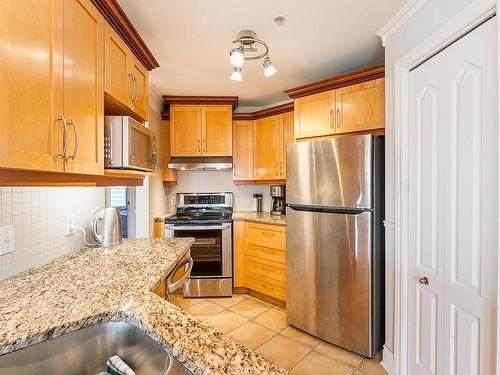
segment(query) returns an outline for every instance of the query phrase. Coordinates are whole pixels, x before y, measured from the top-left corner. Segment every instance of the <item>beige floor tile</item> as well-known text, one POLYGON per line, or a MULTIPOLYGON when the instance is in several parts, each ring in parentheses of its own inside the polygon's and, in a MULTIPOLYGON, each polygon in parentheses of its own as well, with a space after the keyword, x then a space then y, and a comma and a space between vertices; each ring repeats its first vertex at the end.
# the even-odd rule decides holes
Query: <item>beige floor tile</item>
POLYGON ((257 298, 250 295, 247 295, 247 298, 251 300, 257 301, 269 307, 274 307, 275 305, 271 303, 265 301, 257 298))
POLYGON ((289 326, 284 330, 280 334, 284 336, 299 343, 307 346, 313 348, 318 344, 321 340, 316 337, 309 334, 293 327, 289 326))
POLYGON ((240 303, 246 300, 247 298, 242 295, 234 295, 231 297, 211 298, 206 299, 217 304, 225 308, 228 308, 235 305, 240 303))
POLYGON ((250 349, 255 349, 276 335, 276 332, 275 332, 252 321, 247 322, 227 334, 238 342, 250 349))
POLYGON ((181 295, 177 295, 175 294, 170 296, 171 300, 171 302, 175 304, 181 308, 181 309, 193 306, 202 302, 206 300, 202 298, 185 298, 181 295))
POLYGON ((354 368, 341 364, 330 358, 322 355, 312 350, 308 355, 297 364, 291 371, 291 375, 350 375, 354 372, 354 368))
POLYGON ((363 356, 344 349, 326 342, 322 341, 319 345, 315 347, 315 351, 316 351, 320 354, 352 367, 356 367, 360 363, 363 358, 363 356))
POLYGON ((201 321, 224 310, 224 308, 212 302, 208 301, 204 301, 202 302, 197 304, 193 306, 189 307, 189 313, 194 316, 198 317, 201 321))
POLYGON ((257 347, 257 352, 270 361, 287 370, 291 368, 303 358, 312 349, 307 346, 298 343, 278 334, 258 348, 257 347))
POLYGON ((277 332, 280 332, 288 326, 286 316, 285 310, 278 307, 274 307, 263 313, 254 318, 254 321, 277 332))
POLYGON ((355 372, 355 375, 388 375, 388 374, 385 370, 380 363, 380 358, 381 357, 377 356, 375 358, 371 359, 365 358, 355 372))
POLYGON ((242 302, 229 308, 232 311, 251 319, 269 310, 270 309, 270 305, 258 300, 249 298, 242 302))
POLYGON ((226 333, 232 330, 248 321, 248 319, 244 317, 233 312, 228 311, 224 310, 204 320, 206 323, 219 330, 224 333, 226 333))

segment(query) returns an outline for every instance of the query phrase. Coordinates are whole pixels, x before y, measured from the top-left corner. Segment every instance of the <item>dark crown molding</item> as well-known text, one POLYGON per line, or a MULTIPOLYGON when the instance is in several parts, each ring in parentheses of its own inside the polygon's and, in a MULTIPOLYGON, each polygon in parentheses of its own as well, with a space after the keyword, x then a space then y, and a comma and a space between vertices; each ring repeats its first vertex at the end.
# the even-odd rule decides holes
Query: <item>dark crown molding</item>
POLYGON ((185 96, 167 95, 163 95, 163 99, 170 105, 231 105, 234 111, 238 105, 238 96, 185 96))
POLYGON ((238 120, 254 120, 262 118, 280 114, 290 112, 294 110, 294 104, 295 103, 291 102, 264 109, 251 113, 233 113, 232 117, 233 121, 238 120))
POLYGON ((148 71, 159 67, 159 64, 131 22, 117 2, 116 0, 91 0, 104 17, 108 22, 122 38, 141 63, 145 66, 148 71))
POLYGON ((373 67, 345 74, 331 78, 311 83, 283 91, 289 96, 294 99, 305 96, 314 94, 339 88, 383 77, 385 76, 385 70, 384 65, 378 65, 373 67))

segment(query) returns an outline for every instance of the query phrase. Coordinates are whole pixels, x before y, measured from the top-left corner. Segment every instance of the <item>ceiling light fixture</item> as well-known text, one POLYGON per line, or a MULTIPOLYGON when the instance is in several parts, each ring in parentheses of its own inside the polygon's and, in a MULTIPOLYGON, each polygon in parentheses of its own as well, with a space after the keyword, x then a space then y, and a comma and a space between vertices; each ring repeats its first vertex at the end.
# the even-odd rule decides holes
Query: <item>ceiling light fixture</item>
POLYGON ((242 80, 241 68, 239 67, 234 67, 231 76, 231 80, 241 82, 242 80))
POLYGON ((231 79, 235 81, 242 81, 241 69, 245 61, 249 61, 263 59, 264 75, 266 78, 274 75, 277 71, 273 65, 269 56, 269 48, 265 42, 257 38, 257 34, 253 31, 249 30, 244 30, 237 34, 237 39, 232 42, 238 45, 230 51, 230 63, 234 66, 232 76, 231 74, 231 79))

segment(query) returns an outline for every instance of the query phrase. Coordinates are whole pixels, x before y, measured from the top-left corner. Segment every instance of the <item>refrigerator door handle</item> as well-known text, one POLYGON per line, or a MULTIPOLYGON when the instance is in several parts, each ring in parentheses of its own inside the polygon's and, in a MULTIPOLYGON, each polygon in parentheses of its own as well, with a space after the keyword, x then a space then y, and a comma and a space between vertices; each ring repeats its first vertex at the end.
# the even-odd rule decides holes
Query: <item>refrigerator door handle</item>
POLYGON ((289 204, 287 206, 291 209, 297 211, 313 212, 326 213, 358 215, 367 212, 371 212, 374 210, 371 208, 343 207, 327 206, 303 205, 289 204))

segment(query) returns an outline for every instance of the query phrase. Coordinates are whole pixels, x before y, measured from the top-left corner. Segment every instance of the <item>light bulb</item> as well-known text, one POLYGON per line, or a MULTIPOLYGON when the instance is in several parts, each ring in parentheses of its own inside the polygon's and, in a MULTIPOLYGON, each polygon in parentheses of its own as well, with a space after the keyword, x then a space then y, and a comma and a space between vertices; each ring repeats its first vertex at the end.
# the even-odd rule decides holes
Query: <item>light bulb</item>
POLYGON ((241 82, 242 80, 241 68, 238 67, 234 67, 230 78, 232 79, 230 80, 241 82))
POLYGON ((268 57, 267 56, 264 60, 263 64, 264 68, 264 74, 266 78, 273 76, 277 71, 275 67, 273 66, 270 58, 268 57))
POLYGON ((230 61, 232 65, 238 68, 240 68, 243 66, 244 62, 244 56, 241 48, 240 48, 233 50, 230 54, 230 61))

